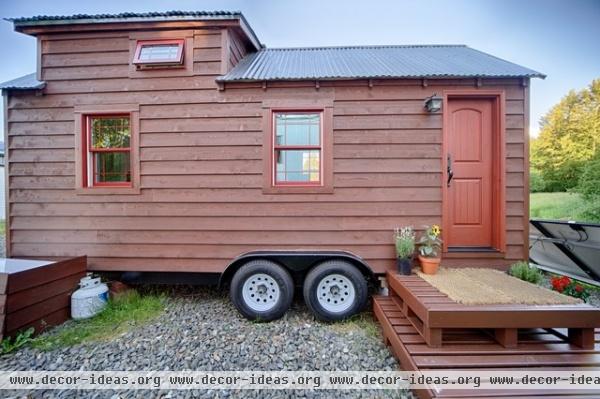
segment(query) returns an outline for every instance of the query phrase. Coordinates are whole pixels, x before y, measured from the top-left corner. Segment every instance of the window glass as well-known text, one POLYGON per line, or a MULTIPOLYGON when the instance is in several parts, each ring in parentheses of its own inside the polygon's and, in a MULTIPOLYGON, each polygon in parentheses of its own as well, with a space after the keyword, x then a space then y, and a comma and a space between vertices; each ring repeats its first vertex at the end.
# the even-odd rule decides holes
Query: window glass
POLYGON ((130 129, 129 118, 123 117, 119 118, 91 118, 92 147, 97 149, 108 148, 130 148, 130 129))
POLYGON ((279 182, 319 182, 320 178, 320 150, 276 150, 277 157, 276 170, 276 180, 279 182))
POLYGON ((320 146, 320 114, 299 114, 291 113, 289 114, 276 114, 276 144, 289 146, 293 145, 320 146))
POLYGON ((129 152, 96 152, 94 155, 94 183, 128 182, 131 182, 130 160, 130 156, 129 152))
POLYGON ((156 44, 152 45, 142 45, 140 50, 139 57, 139 61, 153 61, 157 60, 174 61, 179 61, 178 55, 180 46, 177 44, 156 44))

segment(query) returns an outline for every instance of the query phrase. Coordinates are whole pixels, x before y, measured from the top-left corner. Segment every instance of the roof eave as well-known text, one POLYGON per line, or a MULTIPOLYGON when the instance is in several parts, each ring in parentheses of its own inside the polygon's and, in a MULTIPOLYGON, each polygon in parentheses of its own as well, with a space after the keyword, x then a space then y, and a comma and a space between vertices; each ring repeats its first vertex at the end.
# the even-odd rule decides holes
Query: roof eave
POLYGON ((37 90, 41 90, 45 88, 47 82, 43 81, 37 80, 35 73, 31 73, 12 80, 0 83, 0 89, 4 93, 7 91, 20 91, 37 90))
POLYGON ((275 78, 264 78, 260 79, 248 78, 229 78, 225 75, 217 78, 216 81, 223 83, 255 83, 269 81, 336 81, 353 80, 376 79, 380 80, 397 79, 479 79, 511 79, 534 78, 546 79, 546 75, 536 72, 535 74, 523 75, 425 75, 403 76, 367 76, 313 77, 287 78, 283 77, 275 78))
POLYGON ((42 84, 30 87, 1 87, 0 89, 2 92, 2 94, 6 94, 8 92, 20 91, 18 92, 26 91, 39 91, 44 89, 46 85, 45 81, 44 83, 42 83, 42 84))
POLYGON ((239 19, 241 29, 257 51, 266 47, 259 41, 258 37, 250 25, 247 21, 243 14, 240 14, 239 19))

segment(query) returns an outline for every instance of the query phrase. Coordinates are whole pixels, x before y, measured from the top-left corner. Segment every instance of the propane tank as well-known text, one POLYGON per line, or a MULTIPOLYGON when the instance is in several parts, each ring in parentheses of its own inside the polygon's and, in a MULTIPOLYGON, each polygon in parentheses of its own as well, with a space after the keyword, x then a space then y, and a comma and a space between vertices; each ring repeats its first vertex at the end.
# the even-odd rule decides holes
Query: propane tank
POLYGON ((107 304, 108 300, 108 288, 106 284, 102 283, 100 278, 93 278, 91 273, 88 273, 85 277, 80 280, 79 287, 71 296, 71 314, 72 318, 78 320, 92 317, 101 312, 107 304))

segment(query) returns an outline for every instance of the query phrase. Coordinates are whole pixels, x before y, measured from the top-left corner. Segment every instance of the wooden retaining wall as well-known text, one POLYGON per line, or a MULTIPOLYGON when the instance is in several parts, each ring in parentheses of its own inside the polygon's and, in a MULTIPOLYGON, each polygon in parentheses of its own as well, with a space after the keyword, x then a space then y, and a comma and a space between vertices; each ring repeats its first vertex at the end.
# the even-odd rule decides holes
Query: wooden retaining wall
POLYGON ((61 261, 15 273, 0 273, 0 339, 4 336, 12 336, 33 326, 36 334, 42 332, 45 328, 63 323, 70 318, 70 299, 72 292, 76 289, 80 279, 86 275, 86 256, 61 261))

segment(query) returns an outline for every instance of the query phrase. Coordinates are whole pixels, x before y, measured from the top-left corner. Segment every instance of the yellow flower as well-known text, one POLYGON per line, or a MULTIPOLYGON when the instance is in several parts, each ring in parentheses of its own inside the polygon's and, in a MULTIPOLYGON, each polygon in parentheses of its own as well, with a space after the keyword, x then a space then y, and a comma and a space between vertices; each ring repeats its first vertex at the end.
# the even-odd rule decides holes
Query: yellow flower
POLYGON ((432 234, 436 236, 439 236, 441 232, 441 230, 439 226, 437 225, 432 225, 431 230, 432 234))

